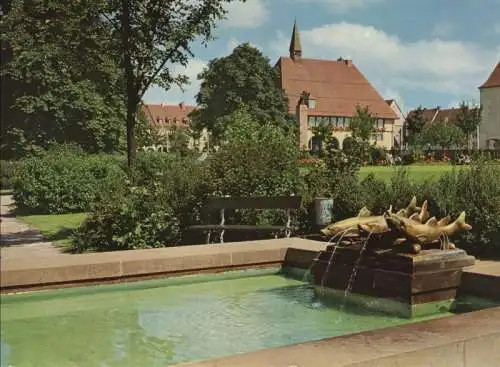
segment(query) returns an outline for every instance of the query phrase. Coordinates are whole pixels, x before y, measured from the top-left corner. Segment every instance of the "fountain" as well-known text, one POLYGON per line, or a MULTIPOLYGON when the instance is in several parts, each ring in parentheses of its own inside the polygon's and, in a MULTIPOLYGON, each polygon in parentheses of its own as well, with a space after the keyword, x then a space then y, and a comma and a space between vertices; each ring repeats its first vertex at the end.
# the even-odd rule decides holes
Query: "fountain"
POLYGON ((449 239, 458 233, 470 230, 471 226, 465 222, 465 212, 461 213, 454 222, 449 216, 439 220, 429 215, 426 201, 418 208, 415 196, 406 208, 393 212, 392 206, 382 215, 374 216, 365 206, 357 216, 333 223, 321 230, 323 235, 337 240, 327 246, 325 251, 320 252, 311 265, 309 270, 311 281, 325 291, 342 298, 344 303, 349 295, 365 304, 372 304, 380 310, 399 313, 406 317, 418 316, 439 311, 449 310, 453 305, 461 279, 463 268, 474 264, 475 258, 455 246, 449 239))

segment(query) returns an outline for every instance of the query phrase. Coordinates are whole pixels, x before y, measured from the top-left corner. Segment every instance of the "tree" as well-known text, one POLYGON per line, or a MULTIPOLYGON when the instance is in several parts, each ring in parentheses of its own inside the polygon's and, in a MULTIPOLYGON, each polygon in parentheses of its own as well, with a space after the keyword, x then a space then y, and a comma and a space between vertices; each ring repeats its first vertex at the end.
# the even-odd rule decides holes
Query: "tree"
POLYGON ((427 125, 421 135, 421 142, 425 144, 429 144, 433 146, 438 146, 442 148, 448 149, 454 146, 459 146, 463 144, 465 139, 464 133, 459 127, 454 124, 448 124, 442 121, 437 121, 427 125))
POLYGON ((213 37, 212 35, 218 20, 223 19, 227 11, 223 6, 233 0, 172 0, 167 2, 160 0, 110 0, 104 9, 102 14, 113 26, 121 41, 122 68, 125 76, 127 147, 128 166, 135 167, 136 160, 136 149, 135 130, 137 110, 145 93, 152 84, 158 85, 168 90, 174 84, 181 86, 188 82, 187 77, 181 74, 175 76, 169 66, 177 64, 185 66, 193 55, 192 42, 199 40, 206 45, 213 37))
MULTIPOLYGON (((323 152, 324 144, 328 142, 332 137, 332 130, 331 125, 326 122, 322 121, 316 126, 312 127, 313 139, 317 139, 319 143, 319 151, 320 155, 323 155, 323 152)), ((337 141, 337 149, 338 147, 338 139, 337 141)))
POLYGON ((406 127, 408 136, 407 137, 408 142, 410 145, 414 145, 418 144, 419 140, 419 134, 421 134, 424 128, 428 121, 425 117, 424 113, 424 109, 420 105, 417 109, 408 114, 406 121, 406 127))
POLYGON ((351 120, 350 124, 350 128, 352 132, 352 137, 355 139, 360 140, 364 142, 368 142, 372 137, 375 132, 376 119, 369 110, 368 106, 364 107, 360 107, 359 104, 356 108, 356 114, 351 120))
POLYGON ((460 103, 459 109, 460 109, 456 119, 456 124, 463 132, 467 138, 467 148, 470 149, 471 145, 471 138, 472 134, 476 132, 478 127, 481 122, 482 107, 471 107, 464 101, 460 103))
POLYGON ((248 196, 257 195, 269 196, 297 194, 299 173, 298 168, 299 148, 294 136, 291 132, 287 132, 278 126, 268 123, 264 125, 254 119, 245 107, 236 111, 230 115, 232 122, 225 131, 219 149, 210 156, 207 162, 212 176, 209 181, 215 185, 215 190, 218 195, 248 196))
POLYGON ((89 152, 119 150, 122 133, 123 106, 123 79, 119 70, 118 43, 111 37, 109 25, 101 18, 99 10, 102 0, 73 1, 65 0, 47 2, 12 0, 5 9, 1 25, 3 71, 2 69, 2 155, 14 158, 46 148, 53 143, 76 143, 89 152))
POLYGON ((260 51, 248 43, 244 43, 235 48, 231 54, 225 57, 217 58, 210 61, 208 67, 197 77, 202 81, 200 90, 196 98, 199 110, 192 114, 193 123, 196 129, 200 130, 204 128, 211 132, 215 140, 219 140, 230 121, 225 118, 244 106, 250 114, 254 120, 262 124, 270 123, 282 126, 292 126, 291 121, 295 119, 288 114, 288 104, 285 94, 277 85, 277 72, 270 64, 269 59, 263 56, 260 51))

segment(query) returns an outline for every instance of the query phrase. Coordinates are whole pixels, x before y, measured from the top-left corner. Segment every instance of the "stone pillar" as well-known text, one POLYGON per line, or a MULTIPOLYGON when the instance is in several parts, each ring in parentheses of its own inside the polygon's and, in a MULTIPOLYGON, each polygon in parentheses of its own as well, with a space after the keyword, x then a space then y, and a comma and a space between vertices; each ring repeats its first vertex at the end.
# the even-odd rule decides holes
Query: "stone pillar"
POLYGON ((309 150, 308 142, 309 144, 308 123, 308 108, 307 104, 299 101, 299 102, 296 108, 296 117, 299 124, 299 146, 301 150, 309 150))

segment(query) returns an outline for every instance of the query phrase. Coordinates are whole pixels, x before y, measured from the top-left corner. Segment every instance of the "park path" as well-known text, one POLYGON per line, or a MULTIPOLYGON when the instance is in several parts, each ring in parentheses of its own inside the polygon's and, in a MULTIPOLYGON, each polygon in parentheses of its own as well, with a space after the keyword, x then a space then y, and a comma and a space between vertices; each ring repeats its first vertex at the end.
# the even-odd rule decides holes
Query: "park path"
POLYGON ((45 242, 42 235, 36 229, 32 228, 22 221, 16 218, 13 214, 13 210, 15 206, 14 201, 11 195, 0 195, 1 204, 0 207, 0 253, 2 269, 5 269, 4 265, 6 261, 12 261, 19 260, 36 262, 36 259, 41 257, 60 256, 61 254, 60 250, 50 242, 45 242))

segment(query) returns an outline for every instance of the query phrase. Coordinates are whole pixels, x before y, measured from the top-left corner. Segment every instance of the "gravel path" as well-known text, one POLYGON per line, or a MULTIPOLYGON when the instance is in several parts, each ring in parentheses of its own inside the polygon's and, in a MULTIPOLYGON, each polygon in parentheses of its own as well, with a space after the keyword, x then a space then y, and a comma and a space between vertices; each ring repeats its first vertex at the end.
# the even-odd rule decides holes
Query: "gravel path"
POLYGON ((0 227, 0 252, 3 269, 4 262, 8 260, 21 259, 33 261, 40 257, 53 256, 61 255, 60 250, 51 243, 44 241, 42 235, 35 229, 30 227, 22 221, 14 217, 12 213, 14 206, 14 202, 11 195, 1 195, 0 216, 1 220, 0 227))

